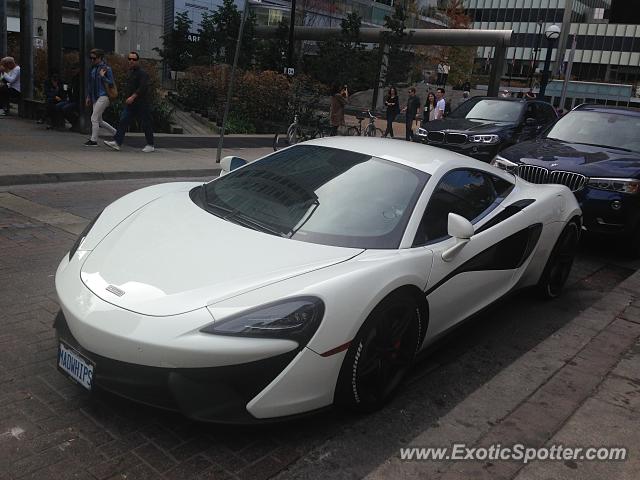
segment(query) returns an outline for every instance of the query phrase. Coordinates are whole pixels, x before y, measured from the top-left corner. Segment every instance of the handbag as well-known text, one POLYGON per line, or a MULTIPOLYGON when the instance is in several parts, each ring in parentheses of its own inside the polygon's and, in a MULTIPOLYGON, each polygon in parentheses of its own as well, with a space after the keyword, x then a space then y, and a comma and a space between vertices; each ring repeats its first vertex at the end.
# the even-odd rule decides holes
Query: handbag
POLYGON ((118 90, 116 85, 115 84, 115 80, 113 84, 111 84, 104 82, 105 91, 110 101, 115 101, 118 97, 118 90))

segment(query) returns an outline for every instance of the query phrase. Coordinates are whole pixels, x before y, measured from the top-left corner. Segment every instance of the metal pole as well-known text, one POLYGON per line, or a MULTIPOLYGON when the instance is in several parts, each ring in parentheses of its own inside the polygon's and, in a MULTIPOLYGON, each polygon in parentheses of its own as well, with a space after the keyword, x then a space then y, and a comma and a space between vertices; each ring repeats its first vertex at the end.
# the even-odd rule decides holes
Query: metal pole
MULTIPOLYGON (((48 65, 49 73, 56 70, 62 78, 62 0, 47 0, 47 47, 48 65)), ((64 79, 66 82, 70 79, 64 79)))
POLYGON ((529 88, 532 88, 533 82, 533 78, 535 71, 538 59, 538 55, 540 48, 542 33, 543 21, 538 21, 539 30, 536 39, 536 43, 534 49, 534 61, 531 69, 529 81, 529 88))
POLYGON ((549 71, 550 67, 551 59, 553 48, 555 41, 553 40, 548 40, 547 51, 544 67, 540 90, 539 95, 540 100, 544 100, 547 85, 549 81, 550 73, 549 71))
MULTIPOLYGON (((573 64, 575 52, 577 45, 577 34, 573 34, 572 45, 565 73, 565 76, 563 84, 559 108, 565 109, 564 108, 566 100, 568 85, 571 79, 572 64, 573 64)), ((559 58, 558 61, 562 61, 559 58)))
MULTIPOLYGON (((79 32, 79 37, 80 76, 80 100, 83 106, 88 94, 87 89, 89 74, 88 52, 94 47, 94 20, 95 0, 79 0, 79 21, 80 25, 79 32)), ((89 115, 84 106, 81 110, 79 122, 79 127, 81 131, 86 132, 90 127, 89 115)))
POLYGON ((0 58, 7 56, 7 15, 6 0, 0 0, 0 58))
POLYGON ((227 96, 223 118, 220 134, 217 151, 216 163, 219 163, 221 159, 221 154, 224 138, 225 128, 228 116, 236 71, 239 55, 241 48, 243 32, 247 14, 249 8, 248 5, 248 0, 245 0, 241 22, 237 40, 236 48, 228 87, 227 96))
POLYGON ((389 45, 381 42, 379 45, 380 52, 379 50, 378 70, 377 68, 372 98, 371 111, 375 112, 378 106, 379 92, 385 85, 389 58, 389 45))
POLYGON ((490 97, 498 95, 500 87, 500 81, 503 74, 506 58, 507 47, 503 44, 498 44, 494 50, 494 60, 490 75, 490 77, 487 94, 490 97))
POLYGON ((288 74, 289 70, 287 69, 292 68, 293 64, 294 38, 295 16, 296 4, 296 0, 292 0, 291 5, 290 21, 289 30, 288 47, 287 62, 285 74, 288 74))
POLYGON ((32 100, 34 87, 33 50, 34 37, 33 34, 33 4, 32 0, 22 0, 20 3, 20 66, 21 88, 21 94, 22 100, 32 100))

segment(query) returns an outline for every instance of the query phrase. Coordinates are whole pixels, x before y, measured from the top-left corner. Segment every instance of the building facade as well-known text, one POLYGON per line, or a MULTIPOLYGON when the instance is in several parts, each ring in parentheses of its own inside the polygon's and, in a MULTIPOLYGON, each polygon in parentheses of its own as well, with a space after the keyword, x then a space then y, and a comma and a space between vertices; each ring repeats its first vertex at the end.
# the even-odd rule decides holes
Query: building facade
MULTIPOLYGON (((161 47, 161 37, 164 31, 164 11, 160 6, 163 0, 98 0, 95 5, 95 46, 109 52, 124 54, 132 50, 138 50, 143 58, 159 58, 153 47, 161 47)), ((79 45, 79 1, 62 0, 63 48, 71 50, 77 49, 79 45)), ((47 0, 33 0, 33 21, 34 43, 36 47, 46 46, 47 30, 47 0)), ((7 0, 7 29, 9 37, 16 37, 20 35, 19 0, 7 0)))
MULTIPOLYGON (((603 82, 637 84, 640 80, 640 20, 637 14, 640 2, 625 0, 463 0, 475 29, 511 29, 514 33, 507 55, 507 76, 528 78, 533 71, 541 71, 547 51, 547 42, 543 32, 549 24, 558 24, 562 29, 560 40, 555 44, 552 54, 552 71, 557 74, 562 72, 567 62, 574 35, 577 43, 571 77, 576 80, 603 82), (632 2, 636 8, 626 12, 632 2)), ((481 66, 493 56, 490 48, 479 48, 475 65, 481 66)))

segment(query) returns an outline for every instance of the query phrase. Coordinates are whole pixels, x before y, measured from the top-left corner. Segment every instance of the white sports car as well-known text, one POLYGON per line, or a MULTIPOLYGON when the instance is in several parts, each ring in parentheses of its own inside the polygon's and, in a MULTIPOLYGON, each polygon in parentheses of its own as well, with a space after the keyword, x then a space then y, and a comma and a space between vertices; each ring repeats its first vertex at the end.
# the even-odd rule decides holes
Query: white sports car
POLYGON ((55 280, 61 306, 55 324, 59 337, 58 369, 89 390, 100 388, 143 403, 176 410, 196 420, 240 423, 292 416, 336 404, 366 411, 379 407, 391 397, 418 353, 444 332, 516 288, 537 285, 549 298, 559 294, 569 274, 581 226, 581 212, 572 192, 563 185, 533 185, 509 173, 449 151, 408 142, 358 137, 339 137, 306 142, 271 154, 207 183, 168 183, 141 189, 113 202, 90 224, 58 267, 55 280))

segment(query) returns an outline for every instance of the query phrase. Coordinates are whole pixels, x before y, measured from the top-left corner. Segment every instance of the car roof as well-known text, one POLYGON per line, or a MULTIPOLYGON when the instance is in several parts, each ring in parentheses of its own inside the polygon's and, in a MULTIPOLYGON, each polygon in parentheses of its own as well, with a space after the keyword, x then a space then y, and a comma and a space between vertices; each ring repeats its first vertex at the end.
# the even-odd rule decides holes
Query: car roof
POLYGON ((440 169, 463 168, 480 168, 485 169, 486 165, 472 158, 444 149, 398 139, 387 139, 353 136, 338 136, 312 140, 303 143, 302 145, 315 145, 357 152, 408 166, 432 175, 436 174, 440 169))
POLYGON ((640 116, 640 109, 631 107, 617 106, 611 106, 596 104, 580 104, 572 110, 589 111, 594 111, 604 113, 608 113, 625 115, 636 116, 640 116))

